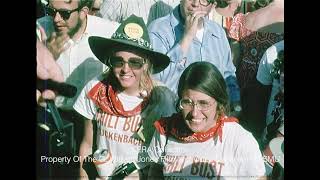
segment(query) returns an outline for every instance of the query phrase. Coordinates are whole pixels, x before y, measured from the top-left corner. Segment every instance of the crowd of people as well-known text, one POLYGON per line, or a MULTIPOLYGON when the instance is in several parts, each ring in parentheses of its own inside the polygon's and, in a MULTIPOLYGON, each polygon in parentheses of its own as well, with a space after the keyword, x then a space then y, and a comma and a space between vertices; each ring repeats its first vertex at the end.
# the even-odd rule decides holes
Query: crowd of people
POLYGON ((219 177, 224 179, 246 177, 257 179, 278 178, 283 180, 284 164, 284 63, 283 0, 136 0, 37 0, 37 79, 42 80, 52 80, 58 84, 63 82, 75 87, 77 91, 73 97, 65 97, 55 89, 37 89, 38 113, 47 112, 47 100, 53 100, 62 118, 74 124, 75 156, 81 156, 74 179, 108 178, 159 179, 168 179, 172 178, 189 179, 205 178, 212 179, 219 177), (94 157, 92 165, 96 174, 87 169, 86 158, 94 157), (228 21, 227 25, 217 21, 217 17, 225 17, 228 21))

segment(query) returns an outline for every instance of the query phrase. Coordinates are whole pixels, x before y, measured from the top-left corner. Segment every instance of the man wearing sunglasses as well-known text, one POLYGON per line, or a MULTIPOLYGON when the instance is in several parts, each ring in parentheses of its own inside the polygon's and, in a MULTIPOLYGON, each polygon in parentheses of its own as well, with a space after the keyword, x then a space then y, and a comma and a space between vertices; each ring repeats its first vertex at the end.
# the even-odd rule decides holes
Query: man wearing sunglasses
POLYGON ((97 59, 90 49, 88 42, 88 36, 97 36, 109 38, 118 26, 118 23, 105 20, 99 17, 88 15, 93 2, 92 0, 49 0, 47 5, 45 7, 45 12, 47 16, 45 18, 50 19, 53 27, 51 28, 55 32, 49 32, 50 26, 43 25, 43 27, 47 32, 48 38, 46 41, 47 46, 54 55, 58 64, 62 67, 64 78, 66 83, 76 86, 78 90, 78 92, 74 98, 56 97, 56 105, 65 110, 71 110, 75 100, 86 83, 91 79, 104 71, 107 67, 97 60, 97 59))
MULTIPOLYGON (((107 66, 100 62, 92 52, 89 46, 88 39, 91 36, 97 36, 106 38, 110 38, 112 34, 119 25, 118 23, 105 20, 96 16, 92 16, 88 14, 93 0, 49 0, 47 5, 45 7, 46 16, 37 20, 45 30, 48 38, 42 39, 56 60, 57 64, 61 67, 63 74, 64 82, 77 87, 77 94, 72 98, 68 98, 61 96, 57 96, 55 99, 55 103, 58 108, 63 119, 74 122, 75 126, 75 138, 77 143, 80 143, 82 129, 78 117, 72 107, 85 84, 91 79, 106 70, 107 66)), ((76 151, 78 151, 79 144, 76 144, 76 151)))
POLYGON ((214 22, 209 20, 208 15, 214 3, 218 3, 214 0, 181 0, 180 4, 174 9, 172 13, 162 18, 157 19, 150 24, 148 28, 153 47, 156 51, 167 54, 171 58, 171 63, 165 70, 160 73, 155 75, 157 79, 166 84, 172 91, 177 92, 177 83, 184 69, 188 67, 188 65, 198 61, 207 61, 215 65, 220 71, 227 83, 230 102, 233 106, 232 110, 234 110, 233 115, 239 116, 241 111, 239 86, 238 85, 235 73, 235 66, 233 65, 230 47, 224 30, 221 26, 214 22))

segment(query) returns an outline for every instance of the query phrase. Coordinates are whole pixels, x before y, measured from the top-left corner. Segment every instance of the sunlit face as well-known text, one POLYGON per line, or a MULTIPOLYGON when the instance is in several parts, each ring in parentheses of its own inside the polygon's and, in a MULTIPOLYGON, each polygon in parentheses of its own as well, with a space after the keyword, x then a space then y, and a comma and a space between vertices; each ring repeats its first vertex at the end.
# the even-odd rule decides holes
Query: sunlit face
POLYGON ((184 18, 188 15, 198 11, 203 11, 207 12, 207 16, 211 10, 212 6, 212 3, 207 6, 204 6, 200 4, 199 0, 181 0, 180 4, 180 8, 181 14, 184 18))
MULTIPOLYGON (((56 13, 56 14, 52 16, 54 20, 54 22, 55 28, 57 32, 62 32, 67 33, 72 37, 80 28, 82 23, 80 15, 81 10, 77 10, 71 13, 70 12, 70 17, 66 18, 63 17, 60 13, 56 13)), ((58 0, 50 0, 49 3, 49 7, 54 9, 58 11, 65 10, 69 10, 69 11, 77 9, 79 6, 78 7, 79 2, 77 1, 71 1, 69 4, 68 1, 58 0)))
POLYGON ((133 91, 139 92, 139 85, 144 72, 148 67, 147 63, 145 63, 144 59, 140 56, 131 52, 123 51, 119 51, 114 54, 114 56, 118 58, 116 59, 121 59, 125 62, 124 63, 122 67, 113 67, 113 71, 115 76, 119 82, 124 91, 128 90, 133 91), (138 62, 144 62, 141 66, 141 68, 134 68, 138 62), (133 67, 131 67, 128 63, 130 60, 133 67))
POLYGON ((194 105, 190 108, 182 109, 182 113, 186 124, 193 132, 205 132, 214 126, 216 122, 217 107, 217 103, 215 99, 201 92, 189 89, 184 91, 182 95, 182 99, 188 99, 192 100, 192 102, 197 104, 198 105, 194 105), (208 110, 200 110, 199 108, 200 104, 205 105, 209 108, 205 108, 208 110))

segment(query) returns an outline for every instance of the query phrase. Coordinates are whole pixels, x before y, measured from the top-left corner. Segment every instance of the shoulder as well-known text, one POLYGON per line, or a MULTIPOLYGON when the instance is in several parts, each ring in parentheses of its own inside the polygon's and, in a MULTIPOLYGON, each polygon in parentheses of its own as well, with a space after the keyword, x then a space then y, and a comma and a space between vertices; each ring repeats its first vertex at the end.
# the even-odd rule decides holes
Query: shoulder
POLYGON ((102 36, 106 36, 106 34, 109 34, 111 38, 111 34, 116 31, 116 30, 120 24, 118 22, 107 20, 109 19, 104 19, 96 16, 88 15, 88 27, 93 35, 102 36))
POLYGON ((169 14, 163 17, 156 19, 150 23, 150 25, 148 27, 148 31, 151 32, 159 32, 157 33, 165 32, 169 30, 170 30, 171 25, 170 18, 171 20, 171 15, 172 13, 169 14))
POLYGON ((240 142, 248 140, 249 141, 255 140, 252 134, 241 126, 239 123, 235 122, 228 122, 224 124, 223 130, 224 138, 229 139, 233 139, 234 143, 235 142, 241 143, 240 142))
POLYGON ((225 31, 221 25, 220 25, 216 22, 212 20, 208 20, 207 22, 208 28, 209 31, 207 32, 213 33, 215 36, 220 37, 225 36, 226 32, 225 34, 225 31))
POLYGON ((107 74, 103 73, 99 75, 90 80, 85 86, 84 89, 87 93, 88 92, 92 89, 99 83, 103 81, 105 79, 106 75, 107 74))
POLYGON ((281 41, 276 43, 267 49, 265 53, 265 57, 267 61, 267 63, 271 64, 273 63, 275 59, 277 59, 278 52, 284 49, 284 40, 281 41))

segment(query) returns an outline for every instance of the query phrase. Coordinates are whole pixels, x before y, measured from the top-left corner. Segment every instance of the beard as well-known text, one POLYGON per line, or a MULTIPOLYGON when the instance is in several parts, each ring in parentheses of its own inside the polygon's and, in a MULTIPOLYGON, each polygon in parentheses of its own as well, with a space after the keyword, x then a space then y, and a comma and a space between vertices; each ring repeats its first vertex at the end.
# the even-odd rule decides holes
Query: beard
POLYGON ((69 38, 73 38, 73 37, 79 30, 81 28, 82 22, 79 16, 77 23, 75 27, 69 29, 71 30, 68 31, 68 35, 71 37, 69 38))

